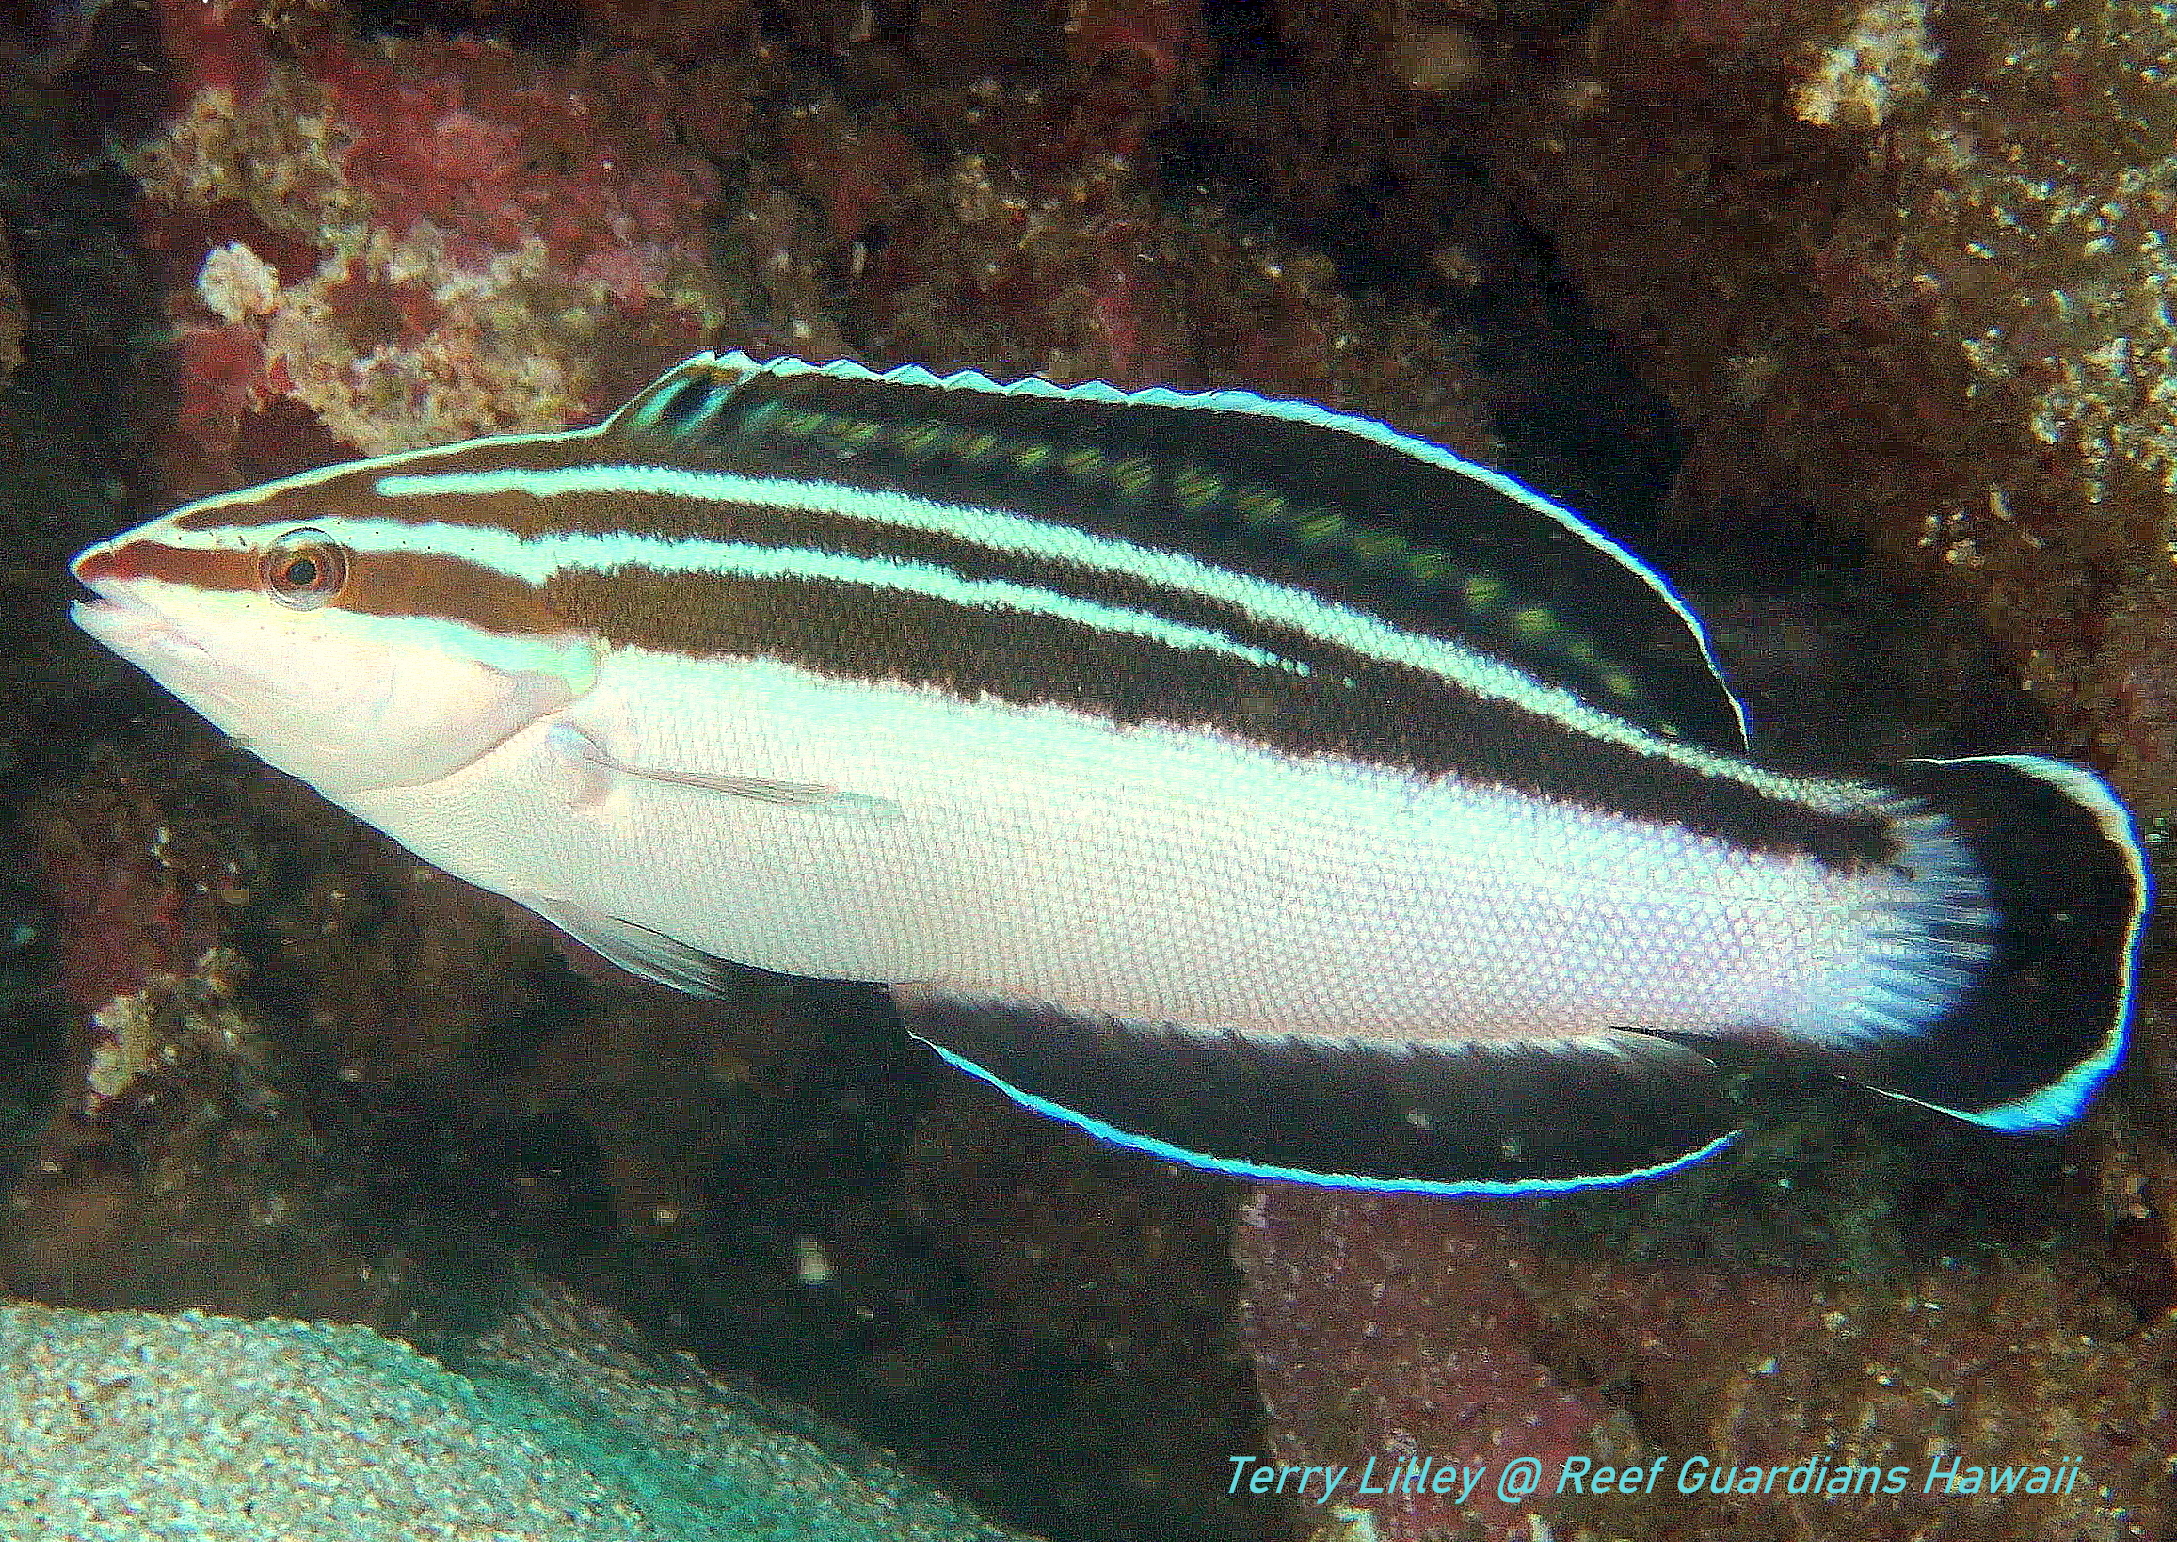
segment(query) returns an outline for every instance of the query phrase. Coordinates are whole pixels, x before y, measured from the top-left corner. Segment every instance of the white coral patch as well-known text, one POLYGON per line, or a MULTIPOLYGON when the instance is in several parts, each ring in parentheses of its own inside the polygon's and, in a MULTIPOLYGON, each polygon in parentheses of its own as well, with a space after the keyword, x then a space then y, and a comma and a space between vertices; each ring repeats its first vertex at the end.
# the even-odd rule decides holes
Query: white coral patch
POLYGON ((243 242, 235 241, 211 250, 202 264, 197 281, 198 293, 209 309, 231 324, 247 317, 264 317, 276 311, 281 303, 281 281, 276 270, 243 242))
POLYGON ((1870 0, 1857 15, 1849 32, 1825 51, 1792 93, 1795 116, 1811 124, 1862 128, 1880 126, 1900 105, 1927 94, 1927 77, 1939 56, 1928 35, 1926 0, 1870 0))

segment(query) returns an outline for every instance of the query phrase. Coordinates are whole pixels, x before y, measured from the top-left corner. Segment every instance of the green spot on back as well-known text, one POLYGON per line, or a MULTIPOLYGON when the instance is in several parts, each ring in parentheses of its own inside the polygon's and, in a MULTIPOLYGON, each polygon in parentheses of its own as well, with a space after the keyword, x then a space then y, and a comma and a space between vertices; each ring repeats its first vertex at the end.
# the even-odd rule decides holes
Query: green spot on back
POLYGON ((1506 595, 1506 587, 1500 579, 1488 574, 1474 574, 1468 576, 1461 587, 1461 598, 1468 609, 1475 612, 1486 612, 1502 602, 1506 595))
POLYGON ((742 433, 754 435, 764 432, 779 415, 782 409, 776 400, 761 402, 752 408, 740 418, 739 428, 742 433))
POLYGON ((1536 640, 1550 635, 1556 628, 1556 618, 1548 609, 1537 606, 1528 606, 1515 611, 1509 620, 1514 633, 1525 640, 1536 640))
POLYGON ((1204 468, 1189 464, 1175 473, 1173 483, 1173 499, 1182 509, 1191 512, 1198 512, 1209 507, 1222 496, 1224 489, 1222 480, 1204 468))
POLYGON ((1141 501, 1151 496, 1155 491, 1157 480, 1156 468, 1148 461, 1138 457, 1128 457, 1113 464, 1111 468, 1112 475, 1122 496, 1131 501, 1141 501))
POLYGON ((925 421, 906 424, 899 430, 897 438, 901 450, 911 458, 920 459, 929 457, 939 451, 948 433, 946 426, 940 423, 925 421))
POLYGON ((1346 521, 1337 513, 1325 510, 1312 512, 1294 526, 1294 537, 1306 546, 1326 546, 1338 540, 1345 531, 1346 521))

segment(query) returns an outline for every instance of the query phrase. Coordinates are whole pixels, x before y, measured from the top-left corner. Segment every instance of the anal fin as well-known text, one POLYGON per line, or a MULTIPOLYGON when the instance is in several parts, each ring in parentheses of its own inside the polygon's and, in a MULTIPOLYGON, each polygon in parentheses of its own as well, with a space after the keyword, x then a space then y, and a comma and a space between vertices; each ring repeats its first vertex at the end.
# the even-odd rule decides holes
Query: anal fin
POLYGON ((1563 1045, 1468 1045, 1450 1048, 1206 1029, 1074 1011, 1042 1003, 903 985, 890 990, 907 1027, 954 1064, 1036 1111, 1068 1121, 1104 1139, 1187 1165, 1247 1178, 1289 1180, 1327 1186, 1454 1195, 1561 1191, 1615 1185, 1689 1165, 1727 1146, 1736 1131, 1718 1067, 1693 1049, 1645 1034, 1615 1030, 1563 1045))

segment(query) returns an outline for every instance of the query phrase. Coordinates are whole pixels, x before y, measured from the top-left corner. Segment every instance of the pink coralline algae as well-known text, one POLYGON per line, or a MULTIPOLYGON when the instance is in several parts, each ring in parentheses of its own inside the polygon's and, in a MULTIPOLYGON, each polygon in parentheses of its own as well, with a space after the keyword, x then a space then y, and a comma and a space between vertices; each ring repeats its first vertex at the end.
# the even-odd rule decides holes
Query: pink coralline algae
POLYGON ((1110 69, 1133 80, 1146 98, 1163 104, 1195 79, 1209 62, 1210 50, 1200 7, 1191 0, 1153 0, 1147 4, 1110 0, 1071 0, 1065 23, 1066 54, 1077 67, 1110 69))
POLYGON ((354 449, 377 453, 494 432, 553 428, 611 405, 656 370, 704 344, 733 313, 709 265, 708 226, 719 189, 711 162, 686 144, 679 117, 703 111, 728 124, 734 115, 718 78, 631 54, 548 63, 479 38, 360 42, 330 33, 268 61, 252 16, 178 0, 160 12, 185 104, 135 158, 146 246, 161 259, 177 330, 180 424, 167 469, 178 493, 297 467, 354 449))
MULTIPOLYGON (((1690 1542, 1782 1535, 1904 1535, 1960 1542, 2038 1535, 2120 1542, 2169 1534, 2165 1454, 2173 1447, 2168 1371, 2177 1326, 2157 1307, 2146 1321, 2111 1308, 2097 1263, 2055 1250, 2036 1258, 1942 1256, 1861 1273, 1689 1263, 1641 1264, 1557 1232, 1529 1206, 1375 1197, 1276 1186, 1258 1191, 1235 1227, 1234 1255, 1245 1280, 1240 1316, 1271 1431, 1257 1460, 1295 1469, 1282 1501, 1303 1534, 1400 1542, 1528 1542, 1547 1535, 1690 1542), (1298 1482, 1307 1467, 1348 1471, 1324 1503, 1325 1478, 1298 1482), (2008 1470, 2018 1486, 1991 1498, 1986 1475, 2008 1470)), ((1274 1476, 1259 1503, 1278 1504, 1274 1476)))
POLYGON ((620 60, 581 70, 555 69, 476 38, 377 56, 358 48, 327 49, 311 68, 352 138, 342 161, 353 188, 371 202, 388 232, 405 239, 426 221, 447 238, 452 255, 470 265, 539 239, 557 269, 576 272, 600 254, 657 253, 693 238, 717 191, 707 162, 663 153, 675 136, 670 100, 640 64, 620 60))
POLYGON ((1349 1467, 1348 1476, 1320 1510, 1321 1492, 1285 1490, 1289 1502, 1308 1506, 1308 1520, 1341 1510, 1372 1512, 1373 1535, 1387 1542, 1412 1542, 1479 1524, 1482 1535, 1526 1542, 1533 1534, 1525 1505, 1498 1500, 1492 1480, 1510 1464, 1527 1457, 1554 1476, 1568 1459, 1622 1446, 1604 1405, 1588 1390, 1565 1385, 1533 1352, 1543 1330, 1520 1284, 1528 1246, 1517 1222, 1481 1204, 1364 1196, 1282 1186, 1258 1190, 1235 1227, 1234 1253, 1247 1283, 1240 1314, 1271 1432, 1268 1461, 1349 1467), (1439 1481, 1445 1468, 1488 1470, 1461 1502, 1463 1479, 1439 1481))
POLYGON ((217 90, 232 98, 249 98, 262 88, 271 69, 264 36, 255 22, 256 7, 236 0, 157 0, 155 12, 162 41, 181 72, 176 84, 185 99, 191 91, 217 90))
POLYGON ((35 856, 62 943, 55 978, 63 995, 85 1014, 95 1013, 117 998, 139 990, 154 976, 188 974, 195 960, 221 940, 219 885, 168 859, 169 834, 140 789, 124 788, 91 794, 79 806, 41 820, 35 856))
POLYGON ((247 1053, 252 1031, 230 1007, 243 964, 225 944, 229 913, 247 897, 239 864, 194 824, 178 835, 156 801, 162 790, 121 774, 33 811, 29 821, 30 855, 52 916, 57 949, 55 983, 78 1025, 68 1049, 78 1096, 61 1104, 43 1137, 56 1151, 82 1139, 146 1073, 170 1067, 186 1053, 205 1052, 228 1058, 247 1053))

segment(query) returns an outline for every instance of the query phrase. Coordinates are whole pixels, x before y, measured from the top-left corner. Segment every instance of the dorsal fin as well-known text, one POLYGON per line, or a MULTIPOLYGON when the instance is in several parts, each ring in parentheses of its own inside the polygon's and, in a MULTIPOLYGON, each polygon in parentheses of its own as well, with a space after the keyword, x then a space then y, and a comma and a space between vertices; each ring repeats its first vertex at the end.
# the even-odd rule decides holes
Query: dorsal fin
POLYGON ((601 434, 631 442, 664 445, 701 443, 708 435, 719 410, 742 383, 763 368, 739 352, 723 356, 699 354, 674 367, 612 414, 600 427, 601 434))
POLYGON ((1035 377, 1004 385, 971 370, 940 377, 917 365, 876 373, 856 364, 753 359, 739 352, 690 358, 629 402, 596 431, 636 459, 842 484, 966 507, 1007 508, 1295 584, 1423 633, 1455 639, 1646 730, 1729 753, 1745 749, 1744 713, 1721 679, 1700 624, 1659 575, 1600 530, 1502 474, 1364 417, 1242 392, 1120 391, 1101 382, 1062 387, 1035 377))

